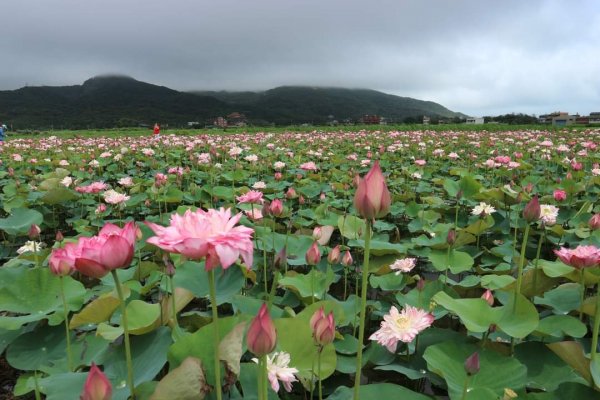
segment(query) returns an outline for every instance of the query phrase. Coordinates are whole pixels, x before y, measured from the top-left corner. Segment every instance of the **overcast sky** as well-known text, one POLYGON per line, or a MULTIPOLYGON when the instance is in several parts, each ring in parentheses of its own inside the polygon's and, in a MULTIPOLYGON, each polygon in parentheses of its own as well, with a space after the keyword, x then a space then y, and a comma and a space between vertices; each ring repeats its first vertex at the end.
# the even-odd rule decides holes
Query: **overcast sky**
POLYGON ((282 85, 304 85, 370 88, 393 94, 438 102, 450 109, 472 115, 493 115, 509 112, 542 113, 560 110, 583 114, 600 110, 600 1, 594 0, 392 0, 388 1, 318 0, 0 0, 0 89, 15 89, 27 85, 74 85, 99 74, 116 73, 128 75, 140 80, 181 90, 263 90, 282 85))

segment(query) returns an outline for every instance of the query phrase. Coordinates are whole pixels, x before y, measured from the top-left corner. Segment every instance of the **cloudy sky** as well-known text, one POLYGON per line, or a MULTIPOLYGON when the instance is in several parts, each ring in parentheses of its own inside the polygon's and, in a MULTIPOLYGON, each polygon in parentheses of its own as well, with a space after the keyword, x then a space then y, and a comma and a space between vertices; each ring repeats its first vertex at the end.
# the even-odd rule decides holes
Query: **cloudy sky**
POLYGON ((399 95, 438 102, 452 110, 472 115, 494 115, 507 112, 543 113, 558 110, 583 114, 600 110, 600 1, 594 0, 388 0, 373 1, 332 0, 1 0, 0 45, 0 89, 14 89, 27 85, 73 85, 100 74, 117 73, 180 90, 263 90, 282 85, 303 85, 369 88, 399 95))

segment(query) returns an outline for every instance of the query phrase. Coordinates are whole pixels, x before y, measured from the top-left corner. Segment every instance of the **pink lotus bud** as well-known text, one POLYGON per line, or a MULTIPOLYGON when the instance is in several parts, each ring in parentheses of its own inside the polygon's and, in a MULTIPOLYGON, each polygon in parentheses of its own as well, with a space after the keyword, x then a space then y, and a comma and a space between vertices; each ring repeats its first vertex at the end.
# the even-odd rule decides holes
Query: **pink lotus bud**
POLYGON ((165 265, 165 271, 166 275, 171 277, 174 276, 174 275, 176 271, 175 267, 168 254, 163 254, 163 262, 165 265))
POLYGON ((320 197, 320 201, 324 201, 326 198, 326 196, 324 192, 321 192, 320 197))
POLYGON ((324 346, 328 344, 332 343, 335 338, 335 323, 334 319, 333 312, 331 312, 326 316, 325 316, 323 307, 322 307, 314 313, 310 321, 310 325, 313 332, 313 337, 316 343, 320 346, 324 346))
POLYGON ((379 161, 376 161, 374 165, 364 178, 360 181, 354 197, 354 205, 358 213, 363 217, 367 219, 373 219, 385 216, 389 211, 391 203, 391 196, 386 184, 385 179, 379 165, 379 161))
POLYGON ((340 245, 336 245, 329 253, 327 259, 329 264, 337 264, 340 262, 341 258, 341 254, 340 245))
POLYGON ((321 256, 318 244, 315 240, 313 243, 306 253, 305 256, 306 261, 308 265, 316 265, 320 262, 321 256))
POLYGON ((356 174, 353 179, 352 182, 352 186, 356 188, 358 187, 361 180, 360 176, 357 174, 356 174))
POLYGON ((274 199, 271 203, 269 207, 270 212, 273 216, 278 217, 282 215, 284 210, 283 204, 281 200, 279 199, 274 199))
POLYGON ((539 201, 537 196, 534 196, 528 203, 525 207, 523 211, 523 216, 526 221, 530 223, 539 220, 541 215, 541 209, 539 201))
POLYGON ((13 177, 14 175, 14 169, 13 167, 9 167, 8 170, 8 172, 9 176, 13 177))
POLYGON ((469 376, 474 375, 478 373, 480 369, 479 356, 477 352, 475 352, 465 360, 464 366, 465 370, 469 376))
POLYGON ((353 263, 353 259, 349 250, 346 250, 342 258, 341 262, 343 266, 348 267, 352 265, 353 263))
POLYGON ((28 232, 28 237, 32 240, 39 237, 41 232, 41 231, 40 227, 36 224, 32 224, 28 232))
POLYGON ((83 390, 80 396, 80 400, 110 400, 112 395, 112 387, 110 382, 104 373, 94 364, 93 362, 84 385, 83 390))
POLYGON ((267 201, 263 201, 263 203, 261 209, 261 213, 263 217, 269 216, 270 214, 270 203, 267 201))
POLYGON ((456 240, 456 231, 453 229, 452 229, 448 231, 447 238, 447 244, 451 245, 450 246, 454 245, 454 244, 456 240))
POLYGON ((489 289, 485 291, 481 297, 483 299, 491 306, 495 305, 494 304, 494 297, 491 291, 489 289))
POLYGON ((591 217, 588 223, 591 230, 595 230, 600 229, 600 213, 598 214, 596 214, 591 217))
POLYGON ((247 346, 250 351, 258 357, 271 353, 274 349, 276 345, 277 336, 275 327, 270 317, 267 305, 263 303, 257 316, 253 319, 247 334, 247 346))
POLYGON ((566 175, 566 179, 572 179, 572 173, 570 172, 569 171, 566 175))
POLYGON ((556 189, 555 191, 554 189, 553 196, 555 201, 560 202, 565 201, 567 198, 567 194, 564 190, 556 189))
POLYGON ((280 172, 275 172, 274 177, 275 180, 278 181, 282 179, 282 173, 280 172))
POLYGON ((305 203, 305 198, 301 195, 298 200, 298 201, 300 205, 304 205, 305 203))
POLYGON ((289 187, 286 193, 286 198, 288 199, 292 199, 296 197, 298 195, 293 187, 289 187))
POLYGON ((313 229, 312 236, 313 240, 318 241, 322 236, 322 227, 318 226, 313 229))
POLYGON ((64 237, 61 231, 57 231, 55 237, 55 241, 61 243, 64 239, 64 237))
POLYGON ((422 278, 418 280, 417 283, 416 287, 418 291, 423 291, 425 287, 426 280, 423 278, 422 278))
POLYGON ((144 203, 145 207, 150 207, 151 203, 152 202, 148 199, 146 199, 144 203))

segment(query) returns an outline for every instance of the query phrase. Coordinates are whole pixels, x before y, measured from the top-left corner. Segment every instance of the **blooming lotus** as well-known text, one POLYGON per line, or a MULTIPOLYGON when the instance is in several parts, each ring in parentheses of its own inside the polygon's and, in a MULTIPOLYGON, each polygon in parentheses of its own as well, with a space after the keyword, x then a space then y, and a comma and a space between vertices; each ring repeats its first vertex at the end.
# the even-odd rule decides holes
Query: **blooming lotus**
POLYGON ((412 342, 417 335, 422 331, 427 328, 433 323, 434 319, 433 315, 421 309, 407 305, 400 313, 395 306, 391 307, 389 314, 385 315, 379 330, 372 334, 369 339, 376 341, 380 344, 385 346, 390 352, 395 352, 398 341, 408 343, 412 342))
MULTIPOLYGON (((295 374, 299 372, 297 368, 289 367, 291 360, 290 354, 285 352, 276 352, 271 355, 266 355, 267 365, 267 371, 269 383, 274 391, 278 392, 280 388, 279 381, 281 381, 286 391, 291 393, 292 387, 292 383, 297 381, 295 374)), ((258 364, 258 359, 253 357, 252 361, 258 364)))
POLYGON ((575 268, 580 269, 589 267, 593 267, 600 264, 600 249, 592 245, 580 245, 574 249, 562 248, 559 250, 554 250, 554 252, 562 262, 575 268))
POLYGON ((416 258, 405 258, 403 259, 397 259, 394 263, 390 265, 390 269, 396 271, 396 275, 398 275, 403 272, 406 273, 411 271, 416 265, 416 258))
POLYGON ((262 204, 263 202, 263 193, 259 191, 251 190, 242 195, 243 196, 238 196, 237 199, 238 203, 262 204))
MULTIPOLYGON (((110 223, 105 224, 97 236, 91 237, 80 237, 77 244, 77 249, 71 250, 71 254, 75 254, 74 264, 75 268, 85 275, 96 278, 101 278, 114 269, 126 267, 130 264, 134 254, 134 246, 138 230, 137 226, 134 222, 130 221, 122 228, 110 223)), ((68 262, 68 251, 63 257, 63 262, 68 262)))
POLYGON ((191 259, 198 260, 206 257, 206 270, 214 269, 219 265, 226 269, 241 257, 248 268, 252 265, 253 257, 252 229, 242 226, 236 226, 241 217, 240 213, 232 217, 230 209, 219 208, 219 210, 211 209, 207 211, 200 209, 195 211, 187 210, 182 216, 176 213, 171 216, 170 226, 165 227, 149 222, 144 222, 154 231, 155 235, 146 241, 167 251, 181 254, 191 259))

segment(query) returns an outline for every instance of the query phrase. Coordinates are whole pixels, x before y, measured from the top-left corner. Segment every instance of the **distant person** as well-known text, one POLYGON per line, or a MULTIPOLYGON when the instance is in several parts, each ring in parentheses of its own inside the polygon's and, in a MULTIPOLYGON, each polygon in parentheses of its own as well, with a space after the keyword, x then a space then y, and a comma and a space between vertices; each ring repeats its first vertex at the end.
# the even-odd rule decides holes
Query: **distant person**
POLYGON ((160 137, 160 125, 159 127, 158 123, 155 123, 153 130, 155 139, 160 137))
POLYGON ((6 125, 0 124, 0 142, 4 142, 5 138, 5 135, 6 125))

